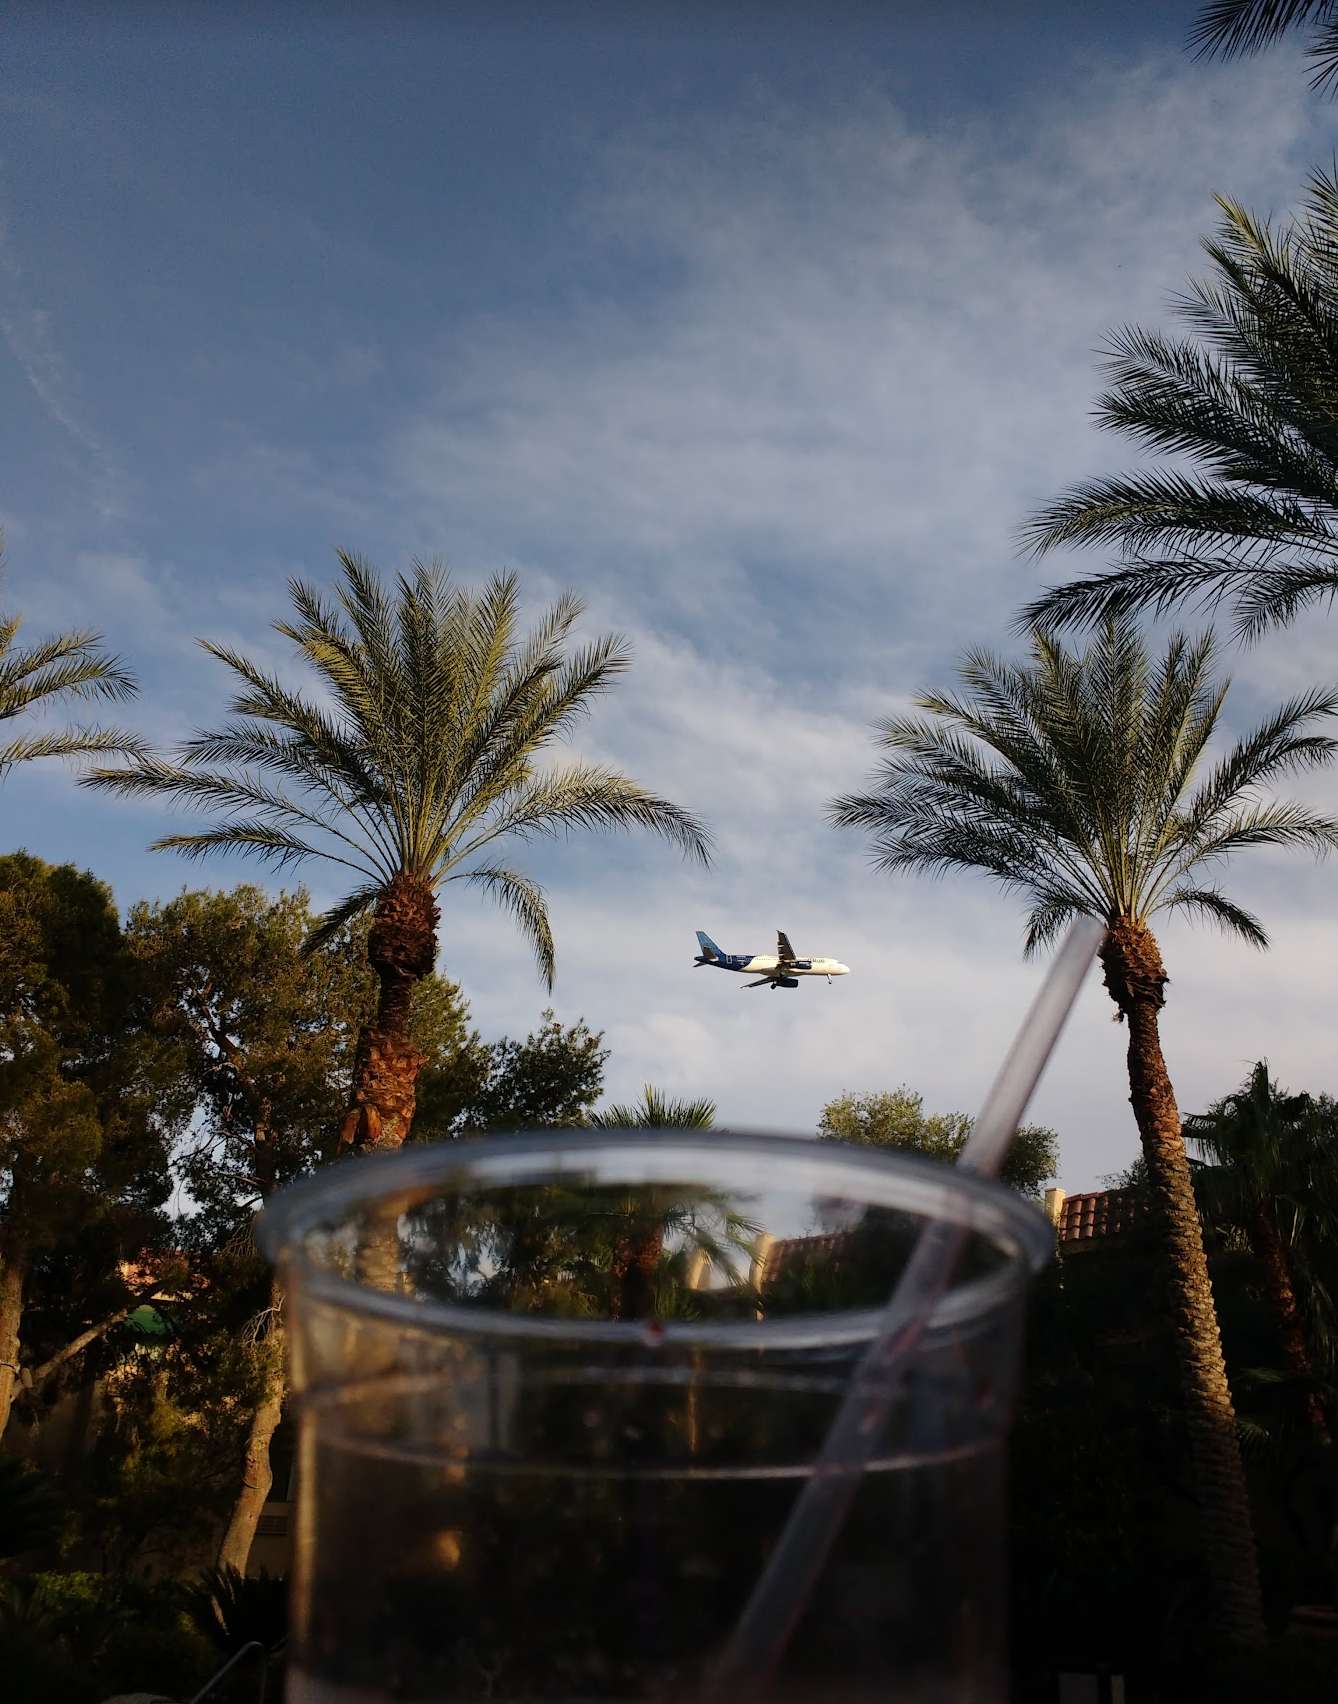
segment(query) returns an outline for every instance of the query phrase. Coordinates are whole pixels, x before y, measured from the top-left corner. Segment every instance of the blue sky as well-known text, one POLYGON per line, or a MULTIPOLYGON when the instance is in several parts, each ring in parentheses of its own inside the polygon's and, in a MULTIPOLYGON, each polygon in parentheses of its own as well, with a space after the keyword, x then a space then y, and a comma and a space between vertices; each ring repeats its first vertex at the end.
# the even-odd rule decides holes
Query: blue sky
MULTIPOLYGON (((1336 109, 1312 97, 1293 49, 1231 66, 1196 64, 1183 50, 1193 5, 826 6, 538 5, 6 8, 7 67, 0 109, 0 512, 6 533, 5 607, 23 609, 29 633, 94 625, 140 674, 142 694, 125 718, 164 743, 219 720, 228 682, 193 643, 201 634, 286 667, 276 635, 290 574, 330 585, 339 544, 389 570, 440 555, 465 582, 514 567, 534 613, 567 585, 587 600, 586 630, 626 632, 638 662, 576 741, 709 819, 719 854, 705 875, 656 843, 578 840, 526 854, 549 899, 560 953, 554 1007, 606 1031, 611 1092, 634 1097, 644 1082, 717 1100, 722 1119, 805 1132, 834 1093, 911 1084, 935 1111, 976 1106, 1041 973, 1021 960, 1021 908, 980 881, 888 881, 822 819, 825 800, 862 782, 875 758, 869 724, 949 675, 966 644, 1010 650, 1013 611, 1066 564, 1020 559, 1013 540, 1025 515, 1074 479, 1130 460, 1090 426, 1097 344, 1119 323, 1172 324, 1168 298, 1200 264, 1216 191, 1281 215, 1334 146, 1336 109), (731 950, 770 950, 776 930, 854 967, 848 980, 776 995, 690 968, 697 926, 731 950)), ((1338 871, 1264 854, 1232 871, 1229 886, 1271 929, 1267 956, 1177 922, 1166 926, 1168 1060, 1186 1111, 1234 1088, 1260 1056, 1292 1087, 1331 1090, 1338 871)), ((66 768, 29 766, 0 795, 0 842, 94 869, 121 901, 268 876, 242 862, 193 867, 144 847, 171 824, 159 811, 80 792, 66 768)), ((1091 1188, 1135 1155, 1119 1031, 1094 981, 1033 1110, 1060 1130, 1065 1185, 1091 1188)), ((455 888, 443 908, 442 968, 462 982, 485 1035, 526 1033, 546 998, 507 917, 455 888)), ((1228 660, 1233 728, 1331 671, 1331 629, 1317 619, 1228 660)), ((1338 809, 1338 780, 1321 776, 1301 791, 1338 809)), ((319 901, 339 891, 316 867, 305 877, 319 901)))

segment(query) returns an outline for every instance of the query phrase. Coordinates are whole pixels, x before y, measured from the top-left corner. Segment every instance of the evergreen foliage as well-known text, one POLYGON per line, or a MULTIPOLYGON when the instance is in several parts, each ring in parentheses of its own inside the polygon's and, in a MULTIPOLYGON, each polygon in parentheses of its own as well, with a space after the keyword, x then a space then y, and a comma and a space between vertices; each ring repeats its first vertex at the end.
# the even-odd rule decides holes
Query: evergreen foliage
MULTIPOLYGON (((850 1141, 916 1153, 950 1164, 955 1163, 971 1131, 973 1119, 965 1113, 925 1114, 922 1096, 903 1085, 892 1091, 841 1095, 823 1106, 817 1130, 820 1138, 850 1141)), ((1050 1129, 1032 1124, 1019 1127, 1009 1148, 1001 1173, 1004 1180, 1025 1194, 1039 1197, 1046 1183, 1056 1175, 1058 1164, 1058 1134, 1050 1129)))
POLYGON ((164 1242, 168 1225, 162 1210, 170 1195, 169 1146, 160 1058, 134 1007, 120 926, 107 888, 71 866, 52 867, 24 852, 0 856, 0 1433, 6 1425, 20 1361, 32 1375, 69 1342, 133 1305, 133 1286, 121 1270, 164 1242), (40 1297, 39 1312, 24 1324, 28 1297, 40 1297))
MULTIPOLYGON (((608 1056, 601 1032, 592 1032, 583 1019, 564 1026, 550 1009, 543 1011, 540 1029, 529 1034, 523 1042, 504 1037, 486 1047, 479 1060, 484 1070, 448 1128, 451 1134, 585 1124, 590 1122, 590 1110, 602 1091, 603 1068, 608 1056)), ((425 1093, 433 1093, 430 1078, 425 1093)), ((424 1117, 425 1128, 433 1125, 424 1117)))

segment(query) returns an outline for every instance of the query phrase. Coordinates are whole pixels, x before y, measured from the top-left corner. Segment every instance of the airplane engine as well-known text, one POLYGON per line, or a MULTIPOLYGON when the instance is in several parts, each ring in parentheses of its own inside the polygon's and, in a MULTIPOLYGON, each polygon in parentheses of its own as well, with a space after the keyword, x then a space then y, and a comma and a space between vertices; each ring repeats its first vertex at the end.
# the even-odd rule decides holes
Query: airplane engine
POLYGON ((777 986, 787 988, 797 988, 800 981, 796 978, 778 977, 773 984, 773 987, 777 986))

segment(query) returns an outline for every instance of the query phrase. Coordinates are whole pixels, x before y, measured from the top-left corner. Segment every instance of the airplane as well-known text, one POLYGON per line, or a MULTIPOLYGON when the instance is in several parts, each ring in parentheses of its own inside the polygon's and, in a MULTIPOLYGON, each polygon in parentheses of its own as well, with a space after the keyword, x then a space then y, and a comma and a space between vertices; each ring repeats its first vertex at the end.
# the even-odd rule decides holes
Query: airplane
POLYGON ((776 955, 727 954, 722 952, 703 931, 697 930, 697 937, 701 950, 694 962, 697 967, 709 966, 743 974, 757 973, 757 980, 743 986, 754 987, 769 984, 773 990, 778 987, 795 988, 799 986, 799 976, 826 975, 829 984, 834 976, 849 974, 849 967, 832 958, 797 958, 785 932, 778 932, 776 955))

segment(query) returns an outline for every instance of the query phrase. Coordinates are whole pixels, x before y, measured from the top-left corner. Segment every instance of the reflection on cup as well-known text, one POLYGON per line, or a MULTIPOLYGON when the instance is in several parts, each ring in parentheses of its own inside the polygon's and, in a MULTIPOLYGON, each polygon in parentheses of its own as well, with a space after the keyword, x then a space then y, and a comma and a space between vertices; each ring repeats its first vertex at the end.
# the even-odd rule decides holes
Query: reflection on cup
POLYGON ((768 1696, 786 1700, 1000 1703, 1005 1696, 1002 1444, 1013 1401, 1024 1284, 1050 1253, 1052 1230, 1041 1214, 1005 1186, 915 1158, 835 1143, 717 1132, 567 1131, 423 1147, 336 1166, 278 1197, 262 1221, 262 1245, 282 1269, 301 1439, 290 1700, 313 1704, 473 1699, 692 1700, 774 1544, 921 1229, 943 1219, 970 1228, 964 1258, 903 1381, 863 1483, 768 1696))

